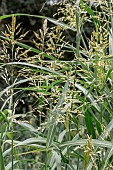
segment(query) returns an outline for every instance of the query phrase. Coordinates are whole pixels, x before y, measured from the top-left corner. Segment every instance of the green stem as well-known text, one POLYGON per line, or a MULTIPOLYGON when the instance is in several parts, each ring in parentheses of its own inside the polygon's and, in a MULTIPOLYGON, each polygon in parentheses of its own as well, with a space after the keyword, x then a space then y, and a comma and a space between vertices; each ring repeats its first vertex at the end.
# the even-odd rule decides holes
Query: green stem
MULTIPOLYGON (((80 42, 81 38, 80 27, 80 11, 79 10, 80 0, 77 0, 76 3, 76 26, 77 30, 76 39, 76 56, 79 61, 80 55, 80 42)), ((77 170, 79 170, 79 158, 78 156, 77 163, 77 170)), ((79 151, 80 153, 80 150, 79 151)))
MULTIPOLYGON (((12 139, 11 143, 12 151, 11 149, 12 161, 12 170, 15 168, 13 168, 14 160, 14 155, 13 157, 14 151, 14 147, 13 149, 14 144, 13 139, 13 133, 14 129, 13 124, 13 119, 14 109, 13 98, 14 90, 12 86, 11 92, 11 96, 9 105, 9 109, 13 110, 12 111, 11 120, 11 129, 12 139)), ((11 57, 12 55, 11 62, 15 61, 14 60, 14 31, 12 34, 12 54, 11 57)), ((14 82, 14 66, 12 63, 11 68, 11 86, 14 82)))
POLYGON ((80 45, 81 36, 80 29, 80 13, 79 8, 80 0, 77 0, 76 5, 76 26, 77 30, 76 39, 76 54, 78 59, 80 55, 80 49, 79 51, 80 45))

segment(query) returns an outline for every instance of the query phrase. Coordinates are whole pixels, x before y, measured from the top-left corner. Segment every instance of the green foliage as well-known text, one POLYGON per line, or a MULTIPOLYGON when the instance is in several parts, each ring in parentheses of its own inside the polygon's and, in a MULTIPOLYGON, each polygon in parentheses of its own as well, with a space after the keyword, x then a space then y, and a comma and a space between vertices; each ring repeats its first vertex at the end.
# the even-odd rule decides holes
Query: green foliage
POLYGON ((90 6, 87 2, 78 0, 74 3, 70 1, 59 3, 58 13, 54 16, 61 16, 58 20, 42 16, 38 16, 26 14, 16 14, 0 16, 0 20, 8 17, 12 17, 12 23, 6 26, 6 30, 0 36, 2 44, 2 52, 0 62, 0 70, 1 80, 6 86, 0 91, 0 101, 2 104, 0 107, 0 166, 1 170, 19 169, 62 170, 70 170, 113 169, 113 164, 112 160, 113 154, 113 130, 112 132, 113 124, 113 98, 112 87, 113 83, 112 64, 113 57, 111 52, 112 34, 112 1, 98 2, 95 1, 94 8, 90 6), (25 15, 31 17, 35 17, 44 19, 42 27, 39 32, 35 32, 35 39, 33 40, 35 47, 29 46, 21 42, 28 33, 22 34, 21 24, 16 24, 16 17, 25 15), (94 23, 94 29, 91 33, 91 37, 87 37, 83 29, 86 22, 94 23), (66 33, 67 29, 73 31, 76 38, 76 43, 65 42, 66 33), (17 113, 17 106, 20 101, 24 102, 23 98, 27 100, 29 109, 21 111, 17 113), (74 56, 73 60, 67 62, 64 56, 67 51, 74 56), (54 26, 50 28, 47 25, 47 21, 53 22, 54 26), (100 11, 98 11, 98 6, 100 11))

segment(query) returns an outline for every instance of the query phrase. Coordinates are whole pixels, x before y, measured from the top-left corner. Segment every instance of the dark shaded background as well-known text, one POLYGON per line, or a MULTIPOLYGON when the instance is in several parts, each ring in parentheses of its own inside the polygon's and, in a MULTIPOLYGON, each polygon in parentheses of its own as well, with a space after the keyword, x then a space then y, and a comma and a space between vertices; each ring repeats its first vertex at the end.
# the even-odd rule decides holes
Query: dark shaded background
MULTIPOLYGON (((15 13, 25 13, 29 14, 40 15, 52 17, 55 12, 57 8, 56 6, 51 6, 52 3, 53 2, 48 0, 47 2, 44 0, 1 0, 0 3, 0 15, 3 15, 15 13)), ((25 17, 21 16, 22 17, 18 17, 18 22, 22 22, 23 29, 33 30, 37 30, 37 29, 41 28, 42 19, 37 19, 29 17, 25 17)), ((6 19, 1 22, 6 23, 10 20, 10 19, 6 19)), ((54 3, 55 0, 53 0, 54 3)))

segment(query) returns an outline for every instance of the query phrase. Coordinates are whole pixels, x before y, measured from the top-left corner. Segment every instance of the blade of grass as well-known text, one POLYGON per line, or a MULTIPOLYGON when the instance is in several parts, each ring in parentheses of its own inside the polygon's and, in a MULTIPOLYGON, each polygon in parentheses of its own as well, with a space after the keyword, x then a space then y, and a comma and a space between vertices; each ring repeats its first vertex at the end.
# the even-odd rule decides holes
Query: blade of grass
POLYGON ((102 170, 106 170, 108 162, 110 158, 113 154, 113 146, 111 149, 107 154, 106 158, 105 159, 105 163, 103 165, 102 170))
POLYGON ((89 93, 87 89, 84 88, 84 87, 77 83, 75 83, 75 87, 82 91, 85 96, 89 99, 91 103, 94 107, 94 109, 95 107, 97 111, 100 112, 100 108, 96 101, 94 100, 93 96, 89 93))
POLYGON ((92 118, 88 110, 86 110, 85 113, 85 119, 87 130, 90 137, 91 135, 94 140, 96 137, 95 131, 93 123, 92 118))
POLYGON ((113 128, 113 118, 108 125, 106 127, 104 131, 100 136, 99 138, 100 140, 106 138, 108 134, 113 128))
POLYGON ((0 96, 1 98, 3 94, 4 94, 9 90, 16 85, 24 83, 30 81, 30 79, 25 79, 15 82, 11 85, 6 88, 2 91, 0 92, 0 96))
POLYGON ((25 16, 39 18, 46 19, 53 23, 53 24, 58 25, 64 28, 65 29, 69 29, 73 31, 75 31, 77 30, 73 28, 67 24, 66 24, 62 22, 58 21, 55 19, 48 17, 44 16, 34 15, 22 13, 15 13, 17 14, 12 14, 0 16, 0 20, 1 20, 14 16, 25 16))
MULTIPOLYGON (((60 148, 70 146, 70 147, 73 146, 82 146, 86 145, 87 139, 83 139, 81 140, 77 140, 73 142, 74 141, 63 142, 65 143, 59 144, 59 146, 60 148)), ((95 139, 93 139, 92 142, 93 145, 99 147, 108 148, 112 148, 113 147, 113 143, 108 141, 99 140, 95 139)))
POLYGON ((20 65, 24 66, 33 67, 39 69, 45 70, 51 73, 62 76, 64 75, 58 72, 47 68, 42 66, 39 66, 25 62, 11 62, 9 63, 4 64, 0 67, 3 67, 7 65, 20 65))
POLYGON ((51 114, 52 119, 50 120, 50 124, 47 136, 47 147, 48 149, 51 145, 53 141, 55 133, 56 129, 55 131, 56 127, 56 119, 60 111, 59 109, 62 105, 64 101, 66 93, 67 93, 68 88, 69 84, 69 80, 67 80, 67 82, 65 84, 64 88, 62 92, 62 96, 59 100, 57 104, 54 108, 52 112, 52 116, 51 114))

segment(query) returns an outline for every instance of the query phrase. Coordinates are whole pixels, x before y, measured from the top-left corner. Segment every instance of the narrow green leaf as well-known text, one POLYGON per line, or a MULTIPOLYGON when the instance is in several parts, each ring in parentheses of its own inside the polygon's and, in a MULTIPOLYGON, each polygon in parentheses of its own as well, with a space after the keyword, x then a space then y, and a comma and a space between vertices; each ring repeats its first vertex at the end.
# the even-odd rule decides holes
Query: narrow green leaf
POLYGON ((75 30, 77 29, 73 28, 67 24, 64 23, 60 21, 58 21, 55 19, 49 17, 36 15, 27 14, 21 13, 15 13, 17 14, 12 14, 0 16, 0 20, 6 19, 6 18, 14 16, 26 16, 38 18, 46 19, 53 23, 53 24, 58 25, 64 28, 65 29, 69 29, 73 31, 77 31, 75 30))
POLYGON ((71 166, 73 165, 68 164, 67 166, 69 170, 75 170, 75 167, 71 166))
POLYGON ((98 112, 100 112, 100 108, 96 101, 94 100, 93 96, 89 93, 87 89, 84 88, 84 87, 77 83, 75 83, 75 87, 82 91, 85 96, 89 99, 92 105, 96 108, 98 112))
POLYGON ((92 9, 91 8, 91 7, 86 4, 85 5, 85 9, 90 16, 91 16, 93 20, 95 25, 98 24, 100 24, 99 20, 98 20, 96 16, 95 18, 95 15, 92 9))
POLYGON ((93 111, 92 111, 91 107, 88 107, 88 110, 96 124, 96 126, 99 134, 100 136, 102 131, 101 127, 101 123, 100 122, 93 111))
MULTIPOLYGON (((24 83, 30 81, 30 79, 25 79, 15 82, 11 85, 6 88, 2 91, 0 93, 0 97, 4 94, 9 90, 15 86, 16 85, 24 83)), ((7 64, 6 63, 6 65, 7 65, 7 64)))
MULTIPOLYGON (((41 55, 51 60, 56 60, 56 58, 54 58, 54 57, 47 54, 43 52, 42 51, 32 47, 20 42, 16 41, 15 40, 15 44, 17 44, 19 46, 25 48, 23 49, 28 49, 33 52, 37 54, 41 55)), ((1 39, 11 41, 11 40, 1 35, 0 36, 1 39)))
POLYGON ((110 157, 113 156, 113 146, 107 155, 106 159, 105 160, 105 164, 104 162, 102 170, 106 170, 107 169, 107 165, 109 162, 110 157))
POLYGON ((104 131, 100 136, 99 139, 105 139, 109 133, 113 128, 113 118, 108 125, 106 127, 104 131))
POLYGON ((58 142, 61 143, 65 134, 66 134, 66 130, 64 130, 59 134, 58 138, 58 142))
POLYGON ((17 41, 16 44, 19 46, 23 47, 24 49, 28 49, 33 52, 43 56, 51 60, 56 60, 56 58, 54 58, 54 57, 43 52, 42 51, 27 45, 23 43, 21 43, 17 41))
MULTIPOLYGON (((48 134, 47 134, 47 143, 46 142, 47 150, 51 146, 52 143, 55 135, 55 132, 56 132, 56 123, 54 119, 54 123, 52 119, 50 126, 49 126, 48 134)), ((54 118, 55 119, 55 118, 54 118)))
MULTIPOLYGON (((24 66, 33 67, 39 69, 45 70, 49 72, 53 73, 57 75, 64 76, 62 74, 58 72, 47 68, 42 66, 39 66, 25 62, 11 62, 9 63, 3 64, 2 67, 8 65, 20 65, 24 66)), ((19 82, 24 81, 26 80, 22 80, 19 82)), ((28 82, 28 79, 27 80, 28 82)), ((29 78, 29 80, 30 80, 30 79, 29 78)), ((15 84, 16 84, 16 83, 15 82, 15 84)))
MULTIPOLYGON (((15 147, 25 145, 33 144, 37 143, 41 143, 45 144, 46 142, 46 138, 38 137, 36 138, 30 138, 25 140, 21 142, 20 141, 16 143, 18 144, 15 145, 15 147)), ((14 142, 16 142, 15 140, 14 142)))
POLYGON ((96 138, 95 131, 93 123, 92 118, 88 110, 86 110, 85 113, 85 117, 86 125, 89 137, 90 136, 92 136, 93 140, 94 139, 96 138))
POLYGON ((56 119, 60 112, 59 108, 61 107, 64 102, 65 96, 67 92, 69 85, 69 80, 67 80, 67 82, 65 84, 63 91, 62 90, 62 95, 57 104, 54 108, 51 113, 52 113, 51 117, 50 124, 48 131, 47 138, 47 145, 46 145, 48 149, 50 147, 53 141, 55 135, 56 129, 56 119))
POLYGON ((69 159, 65 157, 62 153, 61 151, 60 155, 61 154, 62 161, 66 164, 69 164, 69 159))
MULTIPOLYGON (((36 137, 38 138, 29 138, 23 141, 19 141, 13 140, 14 146, 14 148, 20 146, 27 146, 36 147, 37 149, 38 151, 38 149, 41 150, 46 150, 46 146, 45 148, 46 142, 46 138, 40 137, 36 137)), ((3 154, 3 158, 4 157, 7 155, 11 152, 11 148, 10 148, 6 150, 5 150, 3 154)), ((11 144, 12 140, 7 140, 4 142, 9 143, 11 144)))
POLYGON ((33 126, 28 123, 21 121, 17 121, 18 124, 23 127, 29 131, 37 133, 38 132, 33 126))
MULTIPOLYGON (((87 139, 81 139, 83 140, 69 141, 65 142, 61 144, 59 144, 59 146, 60 148, 70 146, 70 147, 73 146, 82 146, 86 145, 87 139)), ((112 148, 113 147, 113 143, 108 141, 99 140, 95 139, 93 139, 92 142, 93 145, 99 147, 108 148, 112 148)))
POLYGON ((56 170, 56 167, 58 170, 60 165, 61 167, 61 157, 57 152, 53 150, 50 157, 48 161, 49 166, 51 167, 51 170, 56 170))
POLYGON ((9 125, 9 121, 8 121, 7 117, 9 113, 8 110, 3 111, 5 112, 0 111, 0 124, 3 120, 8 123, 6 124, 9 125))

